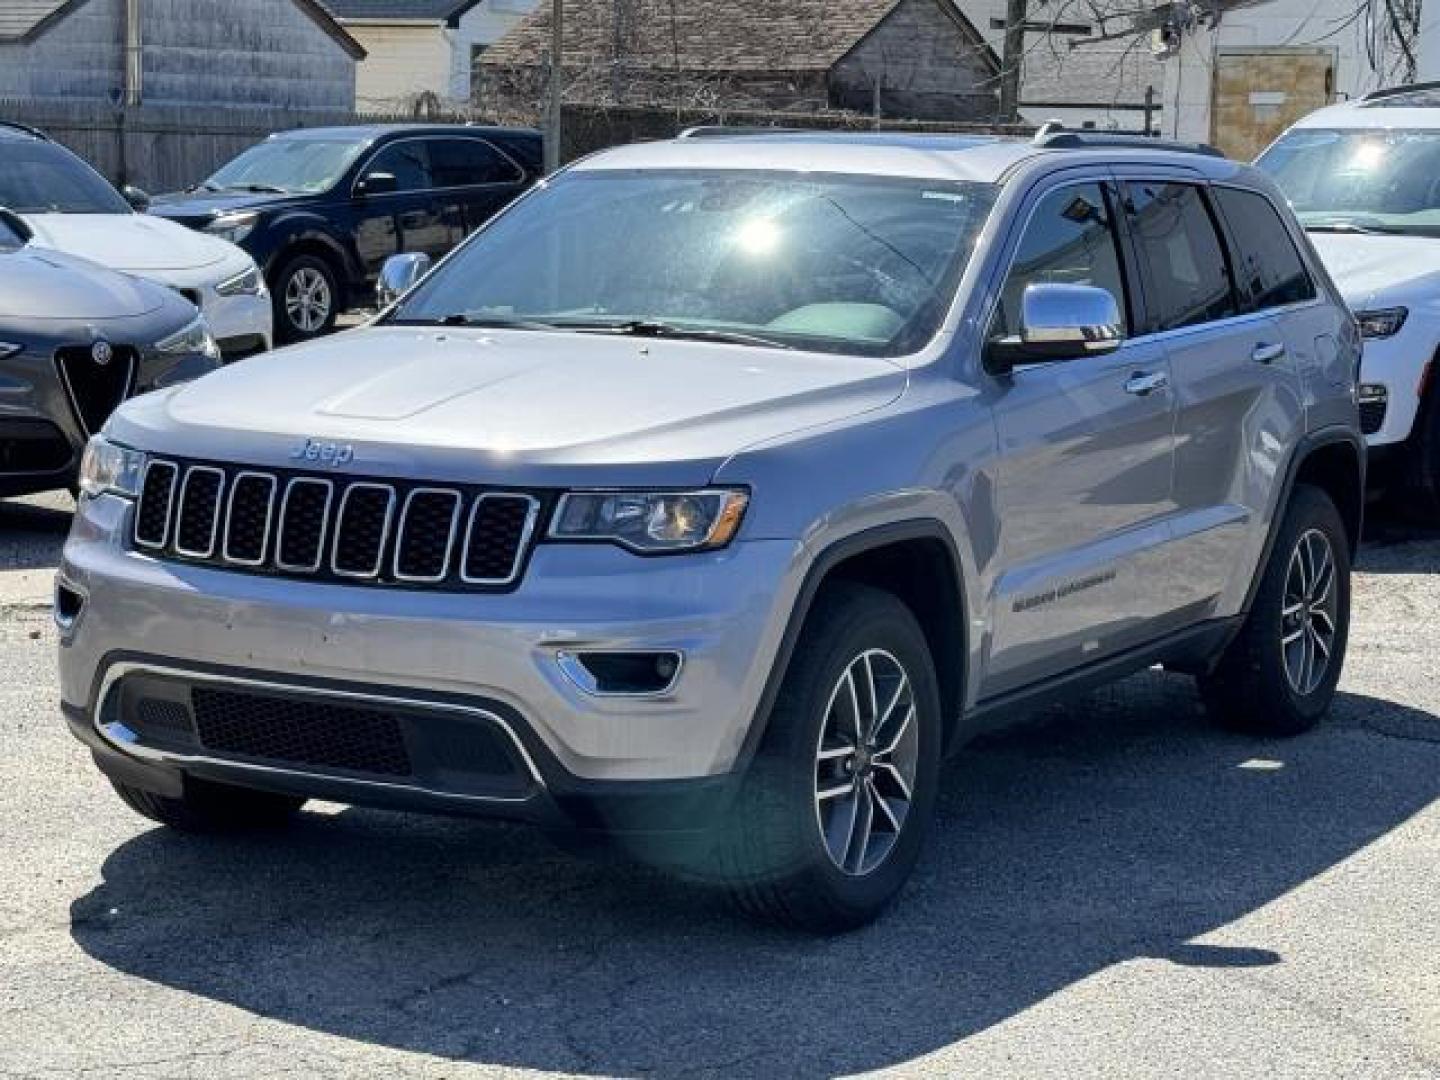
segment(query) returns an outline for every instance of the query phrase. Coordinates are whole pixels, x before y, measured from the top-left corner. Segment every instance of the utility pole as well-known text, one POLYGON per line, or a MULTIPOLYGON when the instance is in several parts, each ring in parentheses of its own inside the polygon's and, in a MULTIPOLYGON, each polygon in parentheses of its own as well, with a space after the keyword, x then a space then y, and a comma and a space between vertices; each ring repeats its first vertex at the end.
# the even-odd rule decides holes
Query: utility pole
POLYGON ((559 168, 561 161, 563 74, 563 38, 564 0, 552 0, 552 31, 547 112, 544 147, 544 163, 547 174, 559 168))
POLYGON ((1001 122, 1013 123, 1019 120, 1019 95, 1025 43, 1027 12, 1027 0, 1007 0, 1004 33, 999 109, 1001 122))

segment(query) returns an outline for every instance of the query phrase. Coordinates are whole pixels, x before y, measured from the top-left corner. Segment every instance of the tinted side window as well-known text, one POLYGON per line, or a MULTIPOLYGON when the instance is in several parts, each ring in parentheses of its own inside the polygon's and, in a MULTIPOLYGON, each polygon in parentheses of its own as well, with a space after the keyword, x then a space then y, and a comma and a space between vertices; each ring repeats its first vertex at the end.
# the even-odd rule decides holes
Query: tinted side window
POLYGON ((1315 288, 1292 238, 1279 214, 1269 200, 1257 193, 1229 188, 1214 188, 1214 195, 1233 238, 1233 260, 1237 284, 1253 310, 1276 307, 1311 299, 1316 295, 1315 288))
POLYGON ((517 167, 489 144, 476 139, 445 139, 432 141, 429 146, 432 175, 436 187, 448 187, 480 184, 519 183, 524 177, 517 167))
POLYGON ((1201 190, 1194 185, 1142 182, 1128 184, 1126 206, 1139 257, 1148 313, 1149 332, 1180 328, 1232 316, 1238 312, 1223 248, 1201 190))
POLYGON ((1053 283, 1084 285, 1106 289, 1114 296, 1123 314, 1128 310, 1116 236, 1104 192, 1099 184, 1061 186, 1042 197, 1029 219, 1005 281, 990 333, 995 339, 1020 333, 1021 299, 1030 284, 1053 283))
POLYGON ((396 178, 399 192, 423 190, 433 187, 430 166, 424 143, 417 140, 409 140, 395 143, 381 150, 365 169, 366 174, 377 172, 393 174, 396 178))

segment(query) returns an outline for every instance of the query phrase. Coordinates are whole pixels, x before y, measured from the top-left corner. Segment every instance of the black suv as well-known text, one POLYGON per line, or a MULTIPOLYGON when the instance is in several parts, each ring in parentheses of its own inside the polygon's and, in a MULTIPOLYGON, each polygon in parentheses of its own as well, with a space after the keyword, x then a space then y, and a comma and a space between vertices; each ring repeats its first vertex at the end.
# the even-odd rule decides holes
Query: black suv
POLYGON ((285 341, 304 340, 330 331, 339 312, 368 298, 383 261, 402 251, 442 256, 535 181, 542 173, 542 141, 538 131, 451 125, 377 125, 300 130, 277 134, 248 149, 188 192, 155 198, 151 212, 235 242, 251 254, 264 271, 274 297, 276 333, 285 341))

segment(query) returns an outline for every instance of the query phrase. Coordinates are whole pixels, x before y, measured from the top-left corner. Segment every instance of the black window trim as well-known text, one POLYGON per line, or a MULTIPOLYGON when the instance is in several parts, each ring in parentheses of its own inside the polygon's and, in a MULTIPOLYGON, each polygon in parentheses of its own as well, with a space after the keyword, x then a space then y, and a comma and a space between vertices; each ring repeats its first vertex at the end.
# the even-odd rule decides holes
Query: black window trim
POLYGON ((358 186, 377 157, 390 148, 404 142, 454 138, 469 140, 482 143, 498 154, 517 170, 517 180, 508 183, 498 182, 403 190, 375 197, 384 198, 406 195, 410 196, 513 186, 523 187, 530 174, 509 154, 489 140, 474 134, 457 132, 453 134, 443 133, 420 133, 401 136, 383 141, 373 145, 356 170, 350 188, 351 199, 356 196, 358 186))
POLYGON ((453 134, 423 136, 427 140, 433 142, 456 141, 481 144, 489 149, 515 170, 515 175, 513 179, 505 181, 484 181, 470 184, 450 185, 429 189, 433 191, 445 191, 481 188, 511 187, 523 185, 528 174, 517 162, 500 147, 486 139, 477 136, 453 134))

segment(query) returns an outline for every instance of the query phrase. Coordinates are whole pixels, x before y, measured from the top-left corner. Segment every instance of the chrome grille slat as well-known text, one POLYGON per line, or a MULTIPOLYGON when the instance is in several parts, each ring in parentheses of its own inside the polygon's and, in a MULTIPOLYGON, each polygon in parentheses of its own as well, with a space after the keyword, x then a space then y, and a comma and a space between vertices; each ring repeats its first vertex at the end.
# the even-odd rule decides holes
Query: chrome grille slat
POLYGON ((539 500, 531 496, 506 493, 485 493, 476 499, 470 513, 461 555, 460 579, 469 584, 509 585, 517 580, 534 531, 540 507, 539 500), (487 506, 510 500, 525 504, 525 515, 507 572, 500 576, 475 571, 471 561, 477 545, 477 523, 487 506))
MULTIPOLYGON (((277 478, 271 474, 248 470, 237 473, 230 487, 230 493, 226 508, 222 556, 226 562, 244 566, 263 566, 269 549, 269 537, 274 514, 275 493, 278 487, 277 478), (258 532, 258 555, 246 557, 232 551, 232 541, 237 527, 236 510, 237 496, 246 488, 257 484, 264 485, 266 490, 265 499, 264 522, 258 532)), ((246 535, 251 530, 242 530, 241 543, 252 542, 257 538, 246 535)))
POLYGON ((356 482, 348 485, 342 495, 336 517, 330 567, 337 576, 356 578, 374 578, 379 574, 384 562, 384 553, 396 500, 394 488, 388 485, 369 482, 356 482), (349 520, 347 515, 353 496, 376 492, 384 496, 384 509, 378 530, 373 530, 373 521, 366 526, 349 520), (374 553, 370 560, 354 565, 346 545, 361 545, 361 551, 373 547, 374 553), (376 532, 373 538, 364 534, 372 531, 376 532))
POLYGON ((161 559, 169 557, 235 570, 379 586, 501 592, 519 581, 546 502, 528 493, 487 490, 477 485, 435 486, 416 481, 378 477, 349 478, 211 463, 153 459, 147 463, 132 533, 135 547, 161 559))
POLYGON ((407 495, 402 511, 396 539, 393 572, 396 580, 423 583, 436 583, 442 581, 448 576, 451 560, 451 554, 459 524, 460 514, 464 499, 459 490, 418 486, 407 495), (410 524, 412 511, 416 509, 417 497, 421 499, 431 498, 448 500, 451 504, 448 527, 443 544, 443 553, 438 572, 429 575, 405 568, 415 563, 407 561, 407 556, 413 556, 413 552, 406 547, 407 528, 410 524))
POLYGON ((280 569, 299 573, 314 573, 323 563, 330 507, 333 501, 334 484, 331 480, 309 477, 296 477, 288 483, 281 505, 280 522, 276 538, 275 553, 276 566, 280 569), (292 501, 298 491, 304 491, 318 487, 324 490, 324 501, 319 511, 319 528, 314 544, 314 558, 308 564, 286 559, 287 550, 285 544, 286 529, 291 527, 292 535, 302 524, 290 518, 292 501))
POLYGON ((181 483, 177 509, 175 513, 174 547, 177 554, 206 559, 214 553, 220 520, 226 480, 225 471, 211 466, 195 465, 186 470, 184 479, 181 483), (191 486, 198 478, 203 485, 206 477, 214 477, 216 485, 213 495, 201 493, 198 498, 209 503, 208 512, 203 501, 194 512, 198 516, 192 521, 190 512, 191 486), (192 525, 201 530, 207 537, 205 547, 184 544, 184 540, 192 525))
POLYGON ((141 497, 137 506, 134 527, 134 539, 138 546, 159 551, 168 544, 175 491, 179 470, 173 462, 153 460, 147 463, 141 487, 141 497), (158 536, 154 530, 158 523, 158 536))

